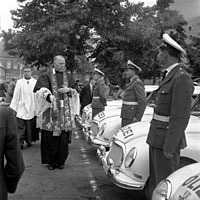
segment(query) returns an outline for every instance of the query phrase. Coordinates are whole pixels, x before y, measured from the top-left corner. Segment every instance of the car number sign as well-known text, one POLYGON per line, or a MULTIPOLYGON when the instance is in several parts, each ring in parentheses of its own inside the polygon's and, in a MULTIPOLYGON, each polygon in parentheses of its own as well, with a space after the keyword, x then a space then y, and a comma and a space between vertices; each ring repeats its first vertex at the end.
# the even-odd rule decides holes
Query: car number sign
POLYGON ((199 200, 200 198, 200 174, 196 174, 198 175, 192 176, 185 181, 177 190, 174 195, 173 194, 174 199, 183 200, 199 200))
POLYGON ((124 126, 126 127, 122 128, 122 133, 124 137, 124 139, 126 139, 134 135, 134 134, 130 126, 124 126))

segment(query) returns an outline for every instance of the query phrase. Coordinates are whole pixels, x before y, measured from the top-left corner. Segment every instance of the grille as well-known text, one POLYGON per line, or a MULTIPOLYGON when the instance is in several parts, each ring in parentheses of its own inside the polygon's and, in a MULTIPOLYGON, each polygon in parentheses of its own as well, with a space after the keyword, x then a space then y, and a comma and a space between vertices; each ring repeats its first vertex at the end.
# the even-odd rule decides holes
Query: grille
POLYGON ((123 151, 122 147, 114 142, 113 142, 107 158, 107 159, 111 158, 114 162, 114 166, 116 167, 120 167, 122 163, 123 157, 123 151))
POLYGON ((99 128, 97 123, 92 121, 91 129, 93 134, 91 135, 96 136, 98 132, 98 130, 99 128))

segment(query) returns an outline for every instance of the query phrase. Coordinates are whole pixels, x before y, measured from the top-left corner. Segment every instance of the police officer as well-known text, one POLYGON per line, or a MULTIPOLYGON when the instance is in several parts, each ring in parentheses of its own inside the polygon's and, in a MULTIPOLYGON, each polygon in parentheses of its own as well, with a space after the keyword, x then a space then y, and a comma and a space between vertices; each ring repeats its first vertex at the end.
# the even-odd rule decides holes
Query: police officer
POLYGON ((93 74, 93 78, 96 83, 95 83, 93 91, 92 106, 92 118, 100 112, 104 111, 106 105, 107 99, 109 95, 109 91, 110 91, 109 87, 105 84, 104 79, 105 74, 100 70, 96 68, 95 67, 93 74))
POLYGON ((153 191, 156 186, 160 181, 164 179, 173 172, 179 167, 180 150, 186 147, 185 129, 186 129, 190 116, 191 106, 191 101, 194 88, 192 80, 190 76, 186 71, 184 65, 180 63, 181 59, 181 54, 184 53, 185 55, 185 50, 166 33, 163 36, 163 44, 159 47, 159 51, 157 57, 160 64, 167 72, 166 76, 160 84, 157 90, 157 99, 156 97, 154 112, 149 131, 147 139, 147 143, 149 144, 149 156, 150 176, 147 184, 146 191, 147 199, 151 199, 153 191))
POLYGON ((146 106, 146 100, 144 84, 138 76, 138 73, 142 71, 141 68, 136 65, 131 61, 129 60, 127 63, 124 74, 122 75, 124 76, 130 80, 128 84, 126 86, 123 98, 122 105, 121 113, 122 123, 121 125, 122 127, 132 123, 135 122, 141 121, 141 119, 145 110, 146 106))

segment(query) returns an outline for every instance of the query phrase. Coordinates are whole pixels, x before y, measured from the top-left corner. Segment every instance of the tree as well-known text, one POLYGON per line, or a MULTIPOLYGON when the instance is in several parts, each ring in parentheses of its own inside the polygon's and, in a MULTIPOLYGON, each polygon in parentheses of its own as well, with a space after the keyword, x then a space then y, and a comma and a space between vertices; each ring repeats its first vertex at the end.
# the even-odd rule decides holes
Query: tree
POLYGON ((84 43, 90 36, 88 27, 84 25, 88 16, 88 11, 83 2, 79 2, 75 1, 72 2, 68 1, 63 2, 55 0, 35 0, 31 1, 18 1, 26 3, 18 9, 12 12, 13 19, 15 23, 15 27, 19 30, 14 38, 12 38, 12 42, 17 42, 18 46, 15 52, 18 56, 23 56, 24 60, 29 63, 33 62, 37 60, 39 61, 43 60, 48 61, 58 54, 61 54, 67 57, 68 64, 71 69, 74 67, 74 57, 76 53, 84 54, 87 49, 87 43, 84 43))
MULTIPOLYGON (((94 63, 100 63, 110 80, 114 79, 117 84, 121 79, 121 73, 120 68, 130 59, 143 69, 141 76, 144 79, 156 79, 160 70, 156 61, 156 48, 160 42, 162 34, 167 31, 179 42, 183 45, 186 37, 184 27, 186 21, 175 11, 170 10, 169 6, 174 0, 158 0, 156 6, 150 7, 144 7, 144 3, 133 4, 126 0, 34 0, 30 1, 24 0, 17 0, 23 4, 18 10, 12 11, 13 20, 18 31, 13 35, 12 39, 7 37, 6 47, 25 59, 29 63, 42 60, 49 61, 57 54, 65 55, 69 69, 80 68, 76 61, 77 56, 86 56, 90 59, 94 60, 94 63)), ((5 38, 7 33, 4 33, 5 38)))
POLYGON ((187 49, 188 61, 189 67, 190 65, 193 71, 193 78, 199 78, 200 74, 200 36, 199 38, 200 34, 199 32, 199 36, 191 36, 190 41, 191 39, 191 43, 189 44, 187 49))

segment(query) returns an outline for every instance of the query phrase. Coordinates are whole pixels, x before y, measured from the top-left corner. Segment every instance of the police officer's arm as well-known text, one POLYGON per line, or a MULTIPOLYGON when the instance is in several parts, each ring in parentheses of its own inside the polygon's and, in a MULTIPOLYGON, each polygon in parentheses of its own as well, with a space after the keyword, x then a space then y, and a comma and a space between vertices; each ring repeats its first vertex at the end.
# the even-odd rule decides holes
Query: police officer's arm
POLYGON ((181 141, 184 136, 184 132, 187 126, 190 117, 191 107, 191 97, 193 93, 194 88, 193 83, 190 77, 186 74, 183 74, 176 78, 173 89, 173 93, 171 105, 171 111, 169 125, 164 145, 164 151, 174 153, 176 150, 181 141))
POLYGON ((138 108, 137 113, 135 118, 134 121, 141 121, 142 116, 143 116, 146 106, 146 101, 147 103, 146 98, 144 84, 140 81, 136 83, 134 88, 135 90, 136 98, 137 96, 138 108))

